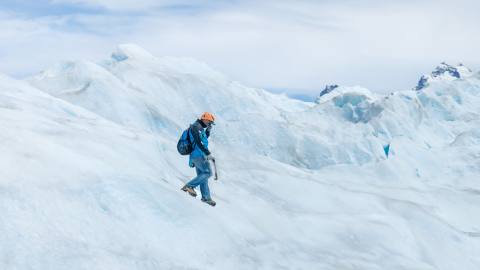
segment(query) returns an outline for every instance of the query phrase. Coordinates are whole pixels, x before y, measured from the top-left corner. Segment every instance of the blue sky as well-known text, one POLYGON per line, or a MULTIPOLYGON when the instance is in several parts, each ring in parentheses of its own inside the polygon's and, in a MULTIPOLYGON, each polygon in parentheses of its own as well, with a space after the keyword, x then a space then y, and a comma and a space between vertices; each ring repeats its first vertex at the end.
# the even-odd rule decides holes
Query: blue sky
POLYGON ((55 0, 19 1, 5 0, 0 2, 0 72, 17 77, 33 74, 63 60, 81 60, 98 61, 107 58, 118 43, 136 43, 158 56, 164 55, 195 58, 247 85, 280 91, 284 90, 293 95, 316 95, 327 84, 360 85, 379 92, 408 89, 414 86, 421 74, 430 72, 439 62, 463 63, 475 70, 480 69, 480 37, 478 28, 480 21, 476 11, 480 10, 480 4, 473 0, 445 1, 412 0, 396 1, 365 0, 361 1, 345 0, 341 1, 283 0, 245 1, 169 0, 55 0))

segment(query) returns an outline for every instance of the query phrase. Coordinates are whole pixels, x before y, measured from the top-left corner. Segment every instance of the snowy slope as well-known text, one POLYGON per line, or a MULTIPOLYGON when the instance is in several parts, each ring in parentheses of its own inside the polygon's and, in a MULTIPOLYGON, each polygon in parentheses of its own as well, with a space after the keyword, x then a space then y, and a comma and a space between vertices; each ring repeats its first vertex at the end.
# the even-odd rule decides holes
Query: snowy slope
POLYGON ((96 112, 109 119, 118 123, 131 123, 141 129, 159 133, 175 138, 180 130, 185 128, 203 111, 212 111, 221 116, 218 121, 220 127, 219 140, 233 148, 240 144, 245 151, 255 152, 267 154, 286 162, 290 153, 283 150, 278 151, 277 144, 286 141, 294 141, 293 131, 282 128, 289 123, 285 119, 285 113, 301 111, 313 105, 269 93, 260 89, 253 89, 231 81, 203 64, 190 59, 157 58, 135 45, 121 45, 112 55, 111 60, 104 61, 100 64, 81 62, 62 64, 29 80, 31 84, 53 95, 96 112), (98 95, 97 99, 92 99, 91 95, 98 95), (252 137, 244 141, 245 137, 252 137))
POLYGON ((96 63, 74 62, 60 64, 29 79, 27 83, 0 76, 0 123, 2 127, 1 193, 0 200, 0 269, 477 269, 480 265, 480 182, 480 133, 480 76, 475 74, 455 79, 438 79, 419 91, 404 91, 381 97, 359 87, 338 87, 323 97, 319 104, 305 103, 244 86, 193 60, 155 57, 136 45, 121 45, 110 59, 96 63), (212 150, 218 158, 220 179, 210 183, 218 207, 212 208, 178 190, 194 173, 175 149, 177 134, 205 109, 217 113, 218 120, 212 136, 212 150), (390 145, 389 158, 384 153, 384 145, 390 145))

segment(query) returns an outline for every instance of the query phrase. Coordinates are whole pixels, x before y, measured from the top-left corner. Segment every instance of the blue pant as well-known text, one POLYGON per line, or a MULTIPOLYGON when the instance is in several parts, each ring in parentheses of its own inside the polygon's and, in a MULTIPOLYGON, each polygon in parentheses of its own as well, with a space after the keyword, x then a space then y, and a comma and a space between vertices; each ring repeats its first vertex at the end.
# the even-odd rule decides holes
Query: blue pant
POLYGON ((206 157, 199 157, 192 160, 193 164, 196 169, 197 176, 187 183, 187 186, 194 188, 200 185, 200 189, 202 196, 203 199, 210 199, 210 193, 208 185, 208 180, 212 175, 212 174, 209 161, 204 158, 206 157))

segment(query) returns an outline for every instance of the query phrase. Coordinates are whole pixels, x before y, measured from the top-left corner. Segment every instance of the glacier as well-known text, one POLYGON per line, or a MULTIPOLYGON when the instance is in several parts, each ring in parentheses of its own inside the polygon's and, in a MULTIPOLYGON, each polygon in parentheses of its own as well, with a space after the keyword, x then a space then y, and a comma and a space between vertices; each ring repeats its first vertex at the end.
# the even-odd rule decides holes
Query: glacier
POLYGON ((422 88, 379 95, 359 86, 338 86, 312 102, 304 102, 243 85, 193 59, 154 56, 135 44, 122 44, 108 58, 97 61, 66 61, 22 81, 0 74, 1 173, 0 184, 0 269, 433 269, 480 269, 480 75, 462 66, 442 65, 428 76, 422 88), (180 187, 195 175, 185 159, 175 151, 179 133, 204 111, 214 112, 218 119, 211 136, 211 149, 217 158, 219 181, 210 180, 212 195, 218 204, 214 209, 180 192, 180 187), (460 76, 451 76, 456 67, 460 76))

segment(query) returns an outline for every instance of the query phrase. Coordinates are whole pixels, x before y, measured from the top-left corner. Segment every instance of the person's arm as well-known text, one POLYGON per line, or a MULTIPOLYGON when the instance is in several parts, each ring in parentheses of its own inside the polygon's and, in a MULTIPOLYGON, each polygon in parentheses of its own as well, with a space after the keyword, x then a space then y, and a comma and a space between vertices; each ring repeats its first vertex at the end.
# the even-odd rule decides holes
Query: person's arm
POLYGON ((209 138, 211 129, 213 127, 209 126, 206 128, 206 134, 207 138, 209 138))
POLYGON ((200 134, 201 130, 197 125, 192 125, 192 130, 191 128, 193 139, 194 137, 194 142, 200 149, 204 154, 208 156, 209 155, 211 154, 209 150, 203 144, 200 138, 200 134))

